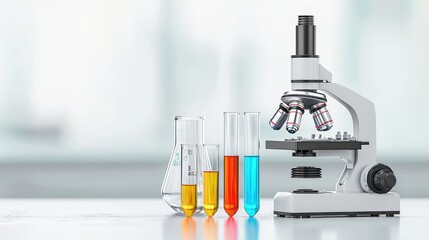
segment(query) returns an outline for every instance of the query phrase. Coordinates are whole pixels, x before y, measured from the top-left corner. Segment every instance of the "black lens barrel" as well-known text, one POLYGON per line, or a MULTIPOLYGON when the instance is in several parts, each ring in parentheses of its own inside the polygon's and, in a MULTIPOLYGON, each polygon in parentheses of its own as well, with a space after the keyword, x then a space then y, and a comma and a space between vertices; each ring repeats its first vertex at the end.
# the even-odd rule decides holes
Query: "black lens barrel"
POLYGON ((317 57, 316 52, 315 43, 316 31, 313 19, 313 16, 309 15, 300 15, 298 20, 298 24, 296 27, 296 54, 292 57, 317 57))

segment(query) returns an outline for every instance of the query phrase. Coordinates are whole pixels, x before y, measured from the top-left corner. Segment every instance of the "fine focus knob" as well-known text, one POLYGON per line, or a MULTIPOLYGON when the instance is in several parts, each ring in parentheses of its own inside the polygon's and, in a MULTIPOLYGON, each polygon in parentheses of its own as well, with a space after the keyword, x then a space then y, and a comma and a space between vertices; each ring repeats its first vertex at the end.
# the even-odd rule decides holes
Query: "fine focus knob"
POLYGON ((368 187, 372 192, 379 193, 386 193, 390 191, 396 184, 396 177, 393 172, 391 168, 383 164, 376 164, 370 168, 367 173, 366 178, 366 183, 368 187))
POLYGON ((375 186, 379 189, 390 189, 394 187, 396 183, 396 178, 393 172, 386 172, 385 170, 381 170, 377 172, 374 177, 374 182, 375 186))

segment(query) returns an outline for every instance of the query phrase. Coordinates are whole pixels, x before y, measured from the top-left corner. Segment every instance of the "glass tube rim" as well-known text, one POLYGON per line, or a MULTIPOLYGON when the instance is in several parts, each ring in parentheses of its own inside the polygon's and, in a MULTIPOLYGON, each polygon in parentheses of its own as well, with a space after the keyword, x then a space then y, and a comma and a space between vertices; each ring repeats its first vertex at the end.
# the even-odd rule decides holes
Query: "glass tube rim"
POLYGON ((174 116, 174 120, 204 120, 205 118, 205 116, 174 116))

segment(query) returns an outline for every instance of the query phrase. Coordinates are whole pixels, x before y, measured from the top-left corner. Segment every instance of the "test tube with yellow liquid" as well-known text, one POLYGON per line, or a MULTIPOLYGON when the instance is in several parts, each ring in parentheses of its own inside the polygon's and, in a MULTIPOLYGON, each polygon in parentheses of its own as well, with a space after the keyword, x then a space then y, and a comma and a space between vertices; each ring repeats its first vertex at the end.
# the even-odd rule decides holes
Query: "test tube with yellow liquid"
POLYGON ((210 217, 216 213, 218 209, 218 195, 219 189, 218 191, 219 179, 219 145, 204 145, 203 164, 203 208, 206 214, 210 217))
POLYGON ((197 194, 198 172, 198 164, 200 157, 198 145, 186 144, 182 144, 181 147, 181 207, 186 216, 190 217, 194 214, 197 208, 197 194))

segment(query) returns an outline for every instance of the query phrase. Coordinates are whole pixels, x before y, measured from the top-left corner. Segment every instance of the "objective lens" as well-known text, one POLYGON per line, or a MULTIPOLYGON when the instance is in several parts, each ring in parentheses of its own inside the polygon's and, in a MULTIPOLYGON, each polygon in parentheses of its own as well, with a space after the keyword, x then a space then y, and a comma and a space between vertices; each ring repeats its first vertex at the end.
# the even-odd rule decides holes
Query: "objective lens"
POLYGON ((289 105, 289 114, 287 119, 286 130, 290 133, 292 134, 299 130, 300 125, 302 117, 302 115, 304 112, 304 106, 302 102, 300 101, 291 101, 289 105))
POLYGON ((279 106, 279 108, 270 121, 269 124, 272 128, 272 129, 277 130, 281 129, 285 122, 286 122, 289 110, 289 106, 283 103, 282 102, 279 106))
POLYGON ((315 126, 318 131, 326 131, 332 128, 333 126, 333 121, 328 110, 327 110, 325 102, 320 102, 310 107, 310 113, 313 114, 313 118, 315 125, 315 126))

